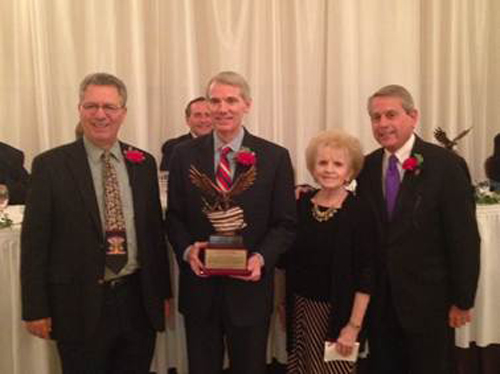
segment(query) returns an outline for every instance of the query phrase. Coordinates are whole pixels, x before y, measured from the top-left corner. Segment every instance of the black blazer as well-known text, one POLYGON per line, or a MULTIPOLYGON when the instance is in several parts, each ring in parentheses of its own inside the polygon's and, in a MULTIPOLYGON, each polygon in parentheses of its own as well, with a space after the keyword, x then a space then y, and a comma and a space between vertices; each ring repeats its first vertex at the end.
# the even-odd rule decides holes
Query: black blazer
POLYGON ((479 271, 479 251, 480 241, 475 213, 475 207, 470 183, 456 155, 445 149, 423 141, 417 136, 412 153, 424 156, 420 173, 406 171, 400 188, 392 221, 389 223, 382 187, 382 169, 383 149, 378 149, 366 157, 365 166, 359 178, 360 193, 370 201, 376 214, 381 246, 378 258, 379 287, 372 302, 374 318, 378 317, 387 292, 385 279, 389 281, 392 291, 393 302, 403 327, 411 331, 421 331, 443 323, 452 304, 464 309, 470 309, 474 304, 479 271))
POLYGON ((193 139, 192 133, 188 133, 173 139, 168 140, 163 144, 161 149, 162 151, 162 157, 160 165, 160 170, 165 171, 169 171, 169 163, 173 153, 174 148, 178 145, 185 141, 193 139))
MULTIPOLYGON (((265 260, 265 266, 260 282, 247 282, 229 278, 213 277, 208 279, 197 277, 183 258, 183 254, 187 247, 197 241, 206 241, 214 231, 206 217, 202 212, 202 196, 198 188, 193 185, 188 176, 190 166, 194 165, 214 181, 214 139, 212 134, 197 138, 181 144, 176 147, 172 158, 168 191, 167 230, 180 267, 179 309, 183 314, 200 318, 208 318, 213 300, 216 294, 224 293, 229 316, 235 324, 248 326, 261 323, 267 319, 273 308, 273 296, 274 266, 280 254, 287 250, 293 241, 296 222, 296 208, 293 187, 293 174, 289 155, 287 150, 263 139, 256 137, 245 131, 242 145, 249 148, 257 154, 257 176, 255 182, 251 187, 235 198, 235 202, 244 210, 245 221, 248 225, 241 233, 246 248, 253 252, 259 252, 265 260)), ((245 169, 239 164, 235 172, 235 178, 245 169)))
MULTIPOLYGON (((99 319, 102 299, 102 282, 105 265, 105 251, 102 225, 91 173, 83 141, 78 141, 48 151, 36 157, 33 163, 31 186, 27 200, 21 237, 21 262, 22 316, 23 320, 33 320, 52 317, 53 339, 72 340, 91 335, 99 319)), ((144 152, 145 160, 140 163, 126 162, 133 199, 139 264, 145 307, 152 325, 157 330, 164 330, 164 300, 170 296, 170 279, 165 240, 162 230, 162 215, 159 198, 156 164, 152 156, 144 152)), ((129 148, 126 144, 121 144, 122 149, 129 148)))
POLYGON ((24 156, 23 152, 4 143, 0 142, 0 184, 6 184, 9 191, 9 202, 12 204, 24 204, 26 195, 26 191, 28 183, 29 175, 23 166, 24 162, 24 156))

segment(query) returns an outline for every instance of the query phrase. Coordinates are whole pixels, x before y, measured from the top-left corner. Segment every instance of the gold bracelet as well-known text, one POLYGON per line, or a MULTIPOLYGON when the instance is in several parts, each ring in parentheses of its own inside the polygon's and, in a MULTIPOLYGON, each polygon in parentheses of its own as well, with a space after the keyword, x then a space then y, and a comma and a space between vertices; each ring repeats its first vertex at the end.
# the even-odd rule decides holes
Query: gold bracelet
POLYGON ((348 323, 348 325, 355 329, 359 330, 361 329, 361 325, 357 324, 356 324, 352 321, 350 320, 348 323))

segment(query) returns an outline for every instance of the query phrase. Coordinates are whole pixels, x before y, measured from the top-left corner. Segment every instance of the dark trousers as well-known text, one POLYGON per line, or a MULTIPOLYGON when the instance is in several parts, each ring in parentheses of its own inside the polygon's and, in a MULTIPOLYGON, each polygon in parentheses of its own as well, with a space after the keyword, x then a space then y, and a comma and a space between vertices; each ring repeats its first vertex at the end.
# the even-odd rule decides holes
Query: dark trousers
MULTIPOLYGON (((404 330, 400 323, 392 302, 391 297, 384 297, 385 301, 378 312, 379 318, 373 321, 370 331, 369 341, 370 353, 370 374, 449 374, 451 362, 451 348, 453 344, 453 333, 445 318, 440 326, 429 326, 428 330, 417 333, 404 330)), ((414 318, 421 318, 416 314, 414 318)))
POLYGON ((149 374, 149 369, 154 350, 156 334, 150 324, 143 306, 143 301, 139 275, 128 276, 125 281, 114 286, 106 285, 104 293, 101 318, 97 329, 92 337, 84 341, 72 342, 58 341, 57 344, 64 374, 149 374))
POLYGON ((188 354, 189 374, 222 374, 225 345, 227 347, 231 374, 266 374, 266 358, 269 320, 258 325, 248 326, 238 326, 232 323, 225 309, 222 298, 216 301, 214 311, 210 319, 201 320, 185 315, 185 325, 188 354))

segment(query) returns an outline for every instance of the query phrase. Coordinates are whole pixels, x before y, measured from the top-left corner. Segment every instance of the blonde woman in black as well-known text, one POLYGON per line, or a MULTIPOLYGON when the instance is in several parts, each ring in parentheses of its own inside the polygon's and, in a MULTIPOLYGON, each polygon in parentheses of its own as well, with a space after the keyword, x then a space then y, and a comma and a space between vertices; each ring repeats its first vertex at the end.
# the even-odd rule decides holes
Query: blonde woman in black
POLYGON ((320 188, 302 194, 297 203, 299 222, 296 241, 288 253, 285 263, 287 280, 289 355, 287 374, 350 373, 354 370, 354 364, 346 361, 332 361, 325 363, 323 359, 325 342, 336 343, 336 349, 343 355, 350 355, 355 343, 363 336, 363 323, 372 287, 372 251, 375 241, 375 224, 368 206, 347 188, 360 172, 363 162, 362 150, 358 139, 339 131, 322 132, 311 140, 306 152, 306 160, 308 169, 320 188))

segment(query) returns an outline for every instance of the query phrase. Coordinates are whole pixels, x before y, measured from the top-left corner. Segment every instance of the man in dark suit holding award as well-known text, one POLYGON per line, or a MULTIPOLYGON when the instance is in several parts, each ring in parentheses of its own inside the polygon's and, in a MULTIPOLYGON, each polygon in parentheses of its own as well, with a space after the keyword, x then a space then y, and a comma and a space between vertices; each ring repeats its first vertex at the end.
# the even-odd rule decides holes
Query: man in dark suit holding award
POLYGON ((56 339, 64 373, 92 374, 125 373, 143 374, 148 372, 154 349, 156 331, 163 330, 171 293, 169 271, 159 197, 156 163, 151 155, 118 140, 118 133, 126 115, 127 92, 124 83, 114 76, 104 73, 88 75, 81 83, 79 109, 84 138, 48 151, 36 157, 33 163, 31 186, 27 200, 21 238, 22 317, 29 332, 39 337, 56 339))
POLYGON ((24 156, 23 152, 4 143, 0 142, 0 184, 4 184, 7 186, 9 193, 9 202, 12 204, 24 204, 25 200, 27 186, 29 177, 28 173, 24 167, 24 156))
POLYGON ((456 155, 447 150, 424 141, 413 133, 419 118, 409 91, 398 85, 385 86, 369 98, 368 107, 374 137, 382 147, 366 157, 365 166, 359 179, 360 194, 369 199, 377 215, 381 242, 378 260, 377 291, 372 300, 370 351, 374 373, 393 374, 445 374, 449 372, 450 353, 453 342, 453 328, 459 327, 470 321, 477 285, 479 269, 479 237, 470 183, 456 155))
POLYGON ((210 133, 213 129, 212 122, 206 98, 201 96, 190 101, 185 108, 185 115, 186 123, 190 130, 189 133, 185 134, 173 139, 167 140, 162 147, 162 159, 160 165, 160 171, 169 171, 169 164, 174 148, 183 142, 194 138, 198 136, 202 136, 210 133))
POLYGON ((232 374, 264 374, 269 321, 273 306, 273 290, 274 266, 280 254, 287 250, 293 239, 296 218, 291 161, 287 150, 249 133, 243 126, 243 119, 250 109, 251 101, 248 84, 239 74, 224 71, 211 79, 207 87, 207 96, 214 125, 214 133, 197 138, 177 146, 172 157, 168 191, 167 228, 180 268, 179 308, 185 319, 190 374, 220 374, 223 365, 224 342, 227 346, 232 374), (206 250, 209 236, 223 231, 236 222, 241 223, 239 233, 249 254, 245 275, 210 276, 200 254, 206 250), (215 223, 211 215, 226 214, 227 204, 236 212, 226 223, 215 223))

